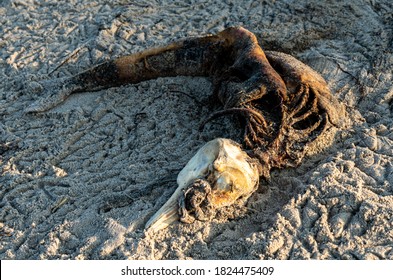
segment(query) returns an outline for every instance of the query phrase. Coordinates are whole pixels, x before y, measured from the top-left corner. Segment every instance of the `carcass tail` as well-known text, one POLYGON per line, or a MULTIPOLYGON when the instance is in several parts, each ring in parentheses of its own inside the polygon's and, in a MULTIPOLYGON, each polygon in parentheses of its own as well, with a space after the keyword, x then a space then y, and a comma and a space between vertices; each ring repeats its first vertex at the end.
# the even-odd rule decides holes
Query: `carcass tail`
POLYGON ((188 39, 170 44, 166 46, 150 49, 137 53, 122 57, 103 63, 77 75, 72 78, 72 82, 80 86, 79 91, 89 91, 116 86, 124 84, 133 84, 160 77, 187 76, 210 76, 213 68, 218 66, 220 62, 219 55, 222 54, 224 43, 219 36, 212 35, 199 38, 188 39))
POLYGON ((107 88, 128 84, 133 84, 160 77, 185 76, 209 76, 213 74, 216 69, 220 69, 223 60, 222 56, 226 53, 224 49, 227 43, 220 35, 209 35, 204 37, 188 39, 170 44, 162 47, 154 48, 108 61, 93 67, 72 77, 62 78, 50 83, 43 82, 42 85, 45 95, 43 99, 37 101, 28 107, 25 111, 26 113, 46 111, 56 106, 62 102, 71 94, 81 92, 95 91, 107 88))

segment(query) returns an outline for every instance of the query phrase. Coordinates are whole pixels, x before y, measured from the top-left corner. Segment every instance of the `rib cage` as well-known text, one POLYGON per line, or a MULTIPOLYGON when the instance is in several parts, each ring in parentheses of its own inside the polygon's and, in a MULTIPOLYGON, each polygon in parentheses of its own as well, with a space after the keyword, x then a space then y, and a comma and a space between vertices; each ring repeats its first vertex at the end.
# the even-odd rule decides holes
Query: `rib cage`
POLYGON ((281 167, 297 165, 300 163, 307 151, 308 146, 320 140, 325 136, 324 132, 333 126, 340 126, 340 118, 343 114, 343 110, 342 106, 332 95, 328 88, 327 84, 321 76, 308 66, 289 55, 276 52, 266 52, 267 57, 274 69, 278 72, 285 82, 287 89, 287 98, 280 104, 283 113, 280 127, 272 146, 268 146, 267 152, 274 153, 275 157, 272 162, 272 167, 281 167))
MULTIPOLYGON (((343 114, 343 108, 331 94, 325 81, 321 76, 309 67, 290 55, 278 52, 266 51, 266 57, 270 64, 283 80, 286 88, 285 92, 269 91, 257 98, 248 100, 242 103, 239 102, 223 111, 212 115, 214 116, 233 112, 238 114, 245 120, 244 127, 244 144, 261 163, 261 175, 269 178, 270 168, 277 168, 292 167, 299 164, 308 151, 308 147, 323 139, 324 132, 333 126, 340 126, 340 118, 343 114)), ((228 104, 224 97, 222 104, 228 104)), ((227 81, 235 79, 226 77, 227 81)), ((231 94, 223 95, 232 98, 231 94)))

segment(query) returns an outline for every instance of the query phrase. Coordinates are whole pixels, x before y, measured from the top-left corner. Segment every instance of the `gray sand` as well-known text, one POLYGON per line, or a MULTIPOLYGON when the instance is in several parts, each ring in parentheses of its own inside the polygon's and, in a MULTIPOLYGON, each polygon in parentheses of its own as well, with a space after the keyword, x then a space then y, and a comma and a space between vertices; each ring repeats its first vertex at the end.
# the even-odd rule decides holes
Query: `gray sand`
POLYGON ((167 0, 135 1, 37 1, 0 1, 0 259, 340 259, 393 259, 393 78, 393 5, 391 0, 360 1, 255 1, 171 1, 167 0), (210 105, 211 85, 208 79, 183 77, 161 79, 95 92, 74 95, 61 105, 45 113, 26 115, 22 110, 43 95, 38 82, 74 74, 105 60, 170 42, 176 39, 220 31, 229 25, 241 25, 256 33, 263 48, 287 52, 307 63, 324 76, 333 92, 346 107, 348 113, 345 127, 338 133, 333 145, 322 152, 305 159, 299 168, 274 171, 270 182, 264 182, 244 207, 235 208, 231 217, 217 216, 211 223, 176 224, 152 236, 145 236, 143 230, 145 222, 159 208, 175 189, 175 176, 204 142, 217 137, 230 137, 239 141, 239 126, 230 118, 222 118, 208 125, 202 133, 198 133, 198 124, 215 108, 210 105), (142 192, 150 186, 152 191, 142 192))

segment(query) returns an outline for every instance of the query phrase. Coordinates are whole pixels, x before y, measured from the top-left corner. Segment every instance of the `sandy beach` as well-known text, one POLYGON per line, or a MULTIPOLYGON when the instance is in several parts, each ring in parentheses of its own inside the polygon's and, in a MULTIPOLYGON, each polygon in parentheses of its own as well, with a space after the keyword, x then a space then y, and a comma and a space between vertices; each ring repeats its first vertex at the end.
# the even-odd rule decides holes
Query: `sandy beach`
POLYGON ((113 1, 5 0, 0 3, 0 259, 380 259, 393 259, 393 4, 391 0, 369 1, 302 1, 215 0, 211 1, 152 0, 148 1, 113 1), (208 102, 213 90, 210 80, 202 77, 184 77, 164 78, 93 92, 74 94, 63 103, 44 113, 26 114, 24 110, 35 101, 45 97, 45 83, 55 83, 57 78, 73 75, 109 59, 170 43, 183 38, 219 32, 228 26, 243 26, 256 34, 263 49, 287 52, 312 67, 324 77, 332 92, 345 107, 346 117, 331 146, 319 153, 305 158, 299 167, 273 171, 269 182, 261 181, 258 191, 252 195, 244 207, 234 207, 232 215, 218 215, 212 222, 176 223, 154 234, 145 234, 144 225, 176 189, 176 175, 204 143, 219 136, 240 141, 241 132, 234 118, 224 117, 209 123, 202 132, 198 131, 199 123, 218 107, 208 102))

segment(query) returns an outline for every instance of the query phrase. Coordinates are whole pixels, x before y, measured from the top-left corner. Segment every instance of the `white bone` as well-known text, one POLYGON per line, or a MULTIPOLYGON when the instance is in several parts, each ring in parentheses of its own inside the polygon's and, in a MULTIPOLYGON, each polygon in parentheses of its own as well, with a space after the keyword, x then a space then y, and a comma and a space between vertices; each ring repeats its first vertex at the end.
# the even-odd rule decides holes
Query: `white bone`
MULTIPOLYGON (((178 201, 184 189, 197 179, 207 179, 214 189, 212 190, 218 192, 235 191, 234 201, 240 196, 247 197, 257 188, 259 176, 256 164, 252 164, 253 160, 241 149, 239 144, 231 140, 222 138, 217 138, 207 143, 202 147, 196 153, 178 175, 177 180, 178 187, 166 203, 150 218, 145 227, 148 232, 155 232, 166 227, 179 219, 178 208, 178 201)), ((219 207, 226 206, 235 202, 230 200, 215 206, 219 207)))

